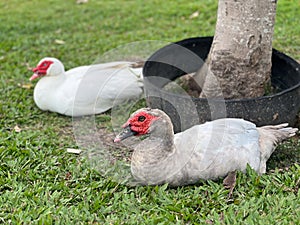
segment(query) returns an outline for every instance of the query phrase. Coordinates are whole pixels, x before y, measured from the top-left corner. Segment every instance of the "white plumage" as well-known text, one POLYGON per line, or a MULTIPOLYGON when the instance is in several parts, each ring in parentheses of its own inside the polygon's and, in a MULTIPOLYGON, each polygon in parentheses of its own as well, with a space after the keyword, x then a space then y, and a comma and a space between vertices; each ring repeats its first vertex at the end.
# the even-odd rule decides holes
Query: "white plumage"
POLYGON ((125 100, 137 98, 143 93, 142 72, 142 67, 133 68, 136 62, 128 62, 124 61, 107 63, 76 67, 65 72, 63 64, 57 58, 46 57, 39 62, 36 68, 33 69, 34 73, 30 80, 41 77, 34 89, 34 100, 37 106, 42 110, 47 110, 69 116, 81 116, 101 113, 107 111, 115 105, 124 102, 125 100))

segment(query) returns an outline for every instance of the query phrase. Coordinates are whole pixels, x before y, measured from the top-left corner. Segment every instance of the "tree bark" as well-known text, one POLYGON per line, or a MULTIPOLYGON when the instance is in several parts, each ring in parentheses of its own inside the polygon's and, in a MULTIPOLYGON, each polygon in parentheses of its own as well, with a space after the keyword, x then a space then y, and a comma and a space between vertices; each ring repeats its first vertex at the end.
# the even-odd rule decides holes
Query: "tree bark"
POLYGON ((205 65, 195 77, 196 81, 201 83, 202 91, 199 97, 218 97, 222 96, 226 99, 256 97, 264 95, 264 87, 270 81, 272 48, 272 41, 276 11, 276 0, 219 0, 217 21, 215 34, 211 49, 205 65))

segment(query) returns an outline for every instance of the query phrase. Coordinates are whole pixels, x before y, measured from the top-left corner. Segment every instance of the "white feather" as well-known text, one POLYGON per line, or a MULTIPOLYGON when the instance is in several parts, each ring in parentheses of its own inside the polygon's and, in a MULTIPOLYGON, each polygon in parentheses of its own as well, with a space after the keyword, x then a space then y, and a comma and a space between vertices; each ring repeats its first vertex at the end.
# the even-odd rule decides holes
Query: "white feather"
POLYGON ((142 72, 142 68, 132 68, 133 62, 114 62, 76 67, 65 72, 63 65, 58 59, 48 57, 41 60, 41 62, 46 59, 54 62, 49 68, 46 75, 39 80, 34 89, 34 100, 37 106, 42 110, 47 110, 69 116, 81 116, 101 113, 106 111, 113 107, 113 105, 122 103, 124 100, 138 98, 143 92, 143 85, 141 77, 142 72), (50 74, 54 72, 60 71, 59 74, 50 74))

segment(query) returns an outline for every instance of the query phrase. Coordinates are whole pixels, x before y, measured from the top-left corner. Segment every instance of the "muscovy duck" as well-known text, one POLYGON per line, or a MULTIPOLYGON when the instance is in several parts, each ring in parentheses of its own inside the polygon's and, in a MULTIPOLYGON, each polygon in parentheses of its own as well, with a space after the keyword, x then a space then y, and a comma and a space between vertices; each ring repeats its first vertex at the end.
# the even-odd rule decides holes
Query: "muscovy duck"
POLYGON ((37 106, 42 110, 55 112, 69 116, 80 116, 96 114, 104 112, 110 109, 113 105, 121 103, 128 99, 137 98, 143 93, 142 72, 142 66, 135 66, 138 62, 133 62, 121 61, 77 67, 69 70, 65 72, 64 66, 60 60, 50 57, 46 57, 41 60, 33 70, 34 74, 31 76, 30 80, 41 78, 36 85, 34 91, 34 100, 37 106))
POLYGON ((156 185, 167 183, 171 186, 177 186, 197 183, 201 179, 215 179, 223 177, 229 173, 238 170, 245 171, 248 163, 255 171, 261 174, 266 172, 266 163, 269 158, 275 149, 276 145, 281 141, 295 135, 298 129, 289 127, 287 123, 278 125, 273 125, 258 127, 252 123, 243 119, 229 118, 220 119, 204 123, 200 125, 196 125, 182 132, 174 134, 171 121, 167 114, 160 110, 156 109, 143 108, 133 113, 126 123, 123 126, 123 131, 115 137, 114 142, 119 142, 133 135, 137 136, 144 135, 149 136, 142 140, 135 146, 131 161, 131 173, 138 183, 144 185, 156 185))

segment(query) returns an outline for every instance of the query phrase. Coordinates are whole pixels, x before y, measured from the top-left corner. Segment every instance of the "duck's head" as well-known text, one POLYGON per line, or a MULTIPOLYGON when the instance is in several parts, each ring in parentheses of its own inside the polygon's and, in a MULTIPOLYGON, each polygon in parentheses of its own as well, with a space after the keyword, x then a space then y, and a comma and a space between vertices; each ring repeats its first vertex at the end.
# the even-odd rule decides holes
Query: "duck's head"
POLYGON ((122 126, 123 130, 122 132, 118 134, 114 140, 114 142, 119 142, 131 136, 137 136, 149 134, 157 136, 165 136, 165 132, 171 132, 173 135, 173 129, 171 121, 167 115, 162 111, 158 109, 142 108, 133 113, 126 123, 122 126))
POLYGON ((64 65, 58 59, 50 57, 46 57, 41 60, 40 61, 34 69, 32 71, 35 73, 30 77, 30 81, 39 78, 43 76, 57 76, 64 73, 64 65))

